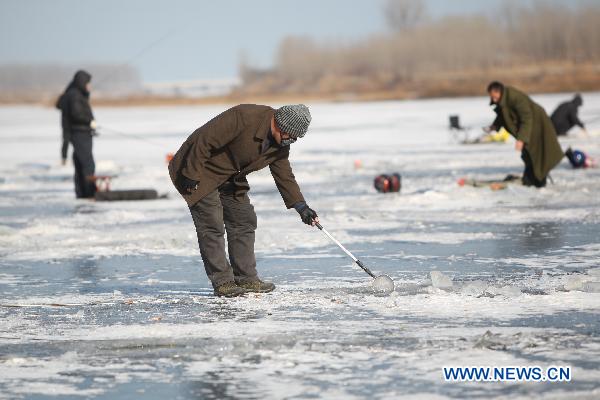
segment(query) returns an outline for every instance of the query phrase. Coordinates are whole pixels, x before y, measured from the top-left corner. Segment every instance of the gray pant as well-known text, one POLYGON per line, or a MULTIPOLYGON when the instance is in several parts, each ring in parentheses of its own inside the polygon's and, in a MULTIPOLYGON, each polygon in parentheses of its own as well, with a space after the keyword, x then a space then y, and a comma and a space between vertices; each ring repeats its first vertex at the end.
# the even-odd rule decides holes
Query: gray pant
POLYGON ((257 218, 252 205, 247 195, 235 199, 231 187, 228 183, 217 189, 189 208, 195 225, 201 255, 207 275, 215 288, 225 283, 236 281, 240 282, 257 279, 256 262, 254 251, 255 233, 257 225, 257 218), (227 232, 227 238, 229 261, 226 256, 224 233, 227 232))
POLYGON ((75 175, 74 177, 76 198, 93 198, 96 191, 95 181, 88 179, 95 174, 95 163, 93 158, 92 149, 93 141, 92 136, 89 132, 76 130, 71 132, 70 140, 73 146, 73 162, 75 169, 75 175))

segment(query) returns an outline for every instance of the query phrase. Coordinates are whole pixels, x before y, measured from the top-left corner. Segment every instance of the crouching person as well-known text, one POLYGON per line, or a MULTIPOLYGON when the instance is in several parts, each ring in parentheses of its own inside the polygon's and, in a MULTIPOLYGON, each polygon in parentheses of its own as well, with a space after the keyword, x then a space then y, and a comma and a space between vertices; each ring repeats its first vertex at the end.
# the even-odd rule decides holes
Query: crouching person
POLYGON ((491 128, 498 131, 503 126, 516 140, 515 149, 521 153, 521 157, 525 165, 522 179, 522 183, 526 186, 545 187, 549 172, 562 160, 564 154, 557 139, 553 124, 543 108, 532 100, 524 93, 514 88, 495 81, 489 84, 487 90, 490 97, 490 104, 495 106, 497 117, 491 128))
POLYGON ((235 297, 248 292, 269 292, 275 289, 274 284, 260 280, 257 273, 254 247, 257 218, 247 193, 250 189, 246 175, 269 166, 271 174, 287 208, 296 208, 304 224, 313 225, 318 222, 317 213, 307 205, 296 181, 288 159, 291 144, 305 135, 311 120, 310 112, 305 105, 287 105, 276 110, 268 106, 244 104, 233 107, 217 116, 191 134, 177 152, 169 164, 170 177, 179 192, 188 204, 196 230, 201 255, 207 275, 213 286, 217 296, 235 297), (228 259, 225 250, 225 231, 227 236, 228 259))

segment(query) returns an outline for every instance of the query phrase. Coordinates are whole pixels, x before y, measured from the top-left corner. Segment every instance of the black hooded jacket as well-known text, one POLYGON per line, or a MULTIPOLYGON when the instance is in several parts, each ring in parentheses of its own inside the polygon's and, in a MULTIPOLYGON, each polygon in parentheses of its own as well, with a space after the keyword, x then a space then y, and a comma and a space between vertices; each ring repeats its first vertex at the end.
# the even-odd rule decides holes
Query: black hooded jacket
POLYGON ((63 142, 61 152, 62 158, 66 160, 68 146, 71 135, 75 132, 82 132, 90 135, 92 131, 90 124, 94 118, 89 101, 89 93, 86 89, 86 85, 91 81, 91 75, 85 71, 81 70, 76 72, 74 77, 57 101, 56 106, 62 113, 63 142))
POLYGON ((584 130, 584 124, 578 119, 578 109, 582 104, 582 99, 580 95, 576 95, 571 101, 561 103, 552 114, 551 117, 552 122, 558 135, 566 135, 567 133, 573 126, 578 126, 584 130))

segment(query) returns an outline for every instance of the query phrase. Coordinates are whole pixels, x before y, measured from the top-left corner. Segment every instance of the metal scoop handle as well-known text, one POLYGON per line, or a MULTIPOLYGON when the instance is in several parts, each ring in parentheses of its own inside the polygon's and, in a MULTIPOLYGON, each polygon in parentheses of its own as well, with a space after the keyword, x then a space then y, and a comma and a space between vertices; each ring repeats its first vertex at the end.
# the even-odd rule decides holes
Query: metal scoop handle
POLYGON ((373 278, 377 277, 358 259, 349 251, 337 240, 318 222, 314 225, 320 230, 334 242, 338 246, 362 269, 369 275, 373 278))

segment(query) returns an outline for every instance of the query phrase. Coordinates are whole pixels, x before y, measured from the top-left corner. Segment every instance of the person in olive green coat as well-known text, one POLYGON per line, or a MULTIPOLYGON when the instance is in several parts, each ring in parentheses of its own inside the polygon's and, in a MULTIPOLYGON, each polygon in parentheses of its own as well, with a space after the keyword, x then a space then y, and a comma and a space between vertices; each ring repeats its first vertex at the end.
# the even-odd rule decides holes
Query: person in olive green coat
POLYGON ((250 188, 246 176, 252 172, 268 167, 287 208, 295 208, 304 224, 314 225, 319 221, 316 212, 307 205, 297 183, 289 161, 290 145, 307 133, 311 118, 308 108, 302 104, 284 106, 276 110, 265 105, 242 104, 225 111, 192 133, 182 145, 169 163, 169 173, 173 183, 188 205, 196 228, 199 247, 206 272, 215 290, 215 295, 230 297, 242 295, 247 292, 271 292, 275 286, 258 278, 254 251, 255 231, 257 227, 257 218, 247 193, 250 188), (225 231, 227 235, 228 258, 225 251, 225 231))
POLYGON ((496 106, 495 111, 497 116, 491 128, 498 131, 502 126, 517 140, 515 147, 517 151, 521 152, 521 157, 525 164, 525 168, 522 179, 522 183, 527 186, 545 187, 548 173, 562 160, 564 154, 558 141, 554 127, 550 118, 542 107, 530 99, 527 95, 513 87, 505 86, 499 82, 493 82, 488 85, 488 92, 491 100, 490 104, 496 106))

